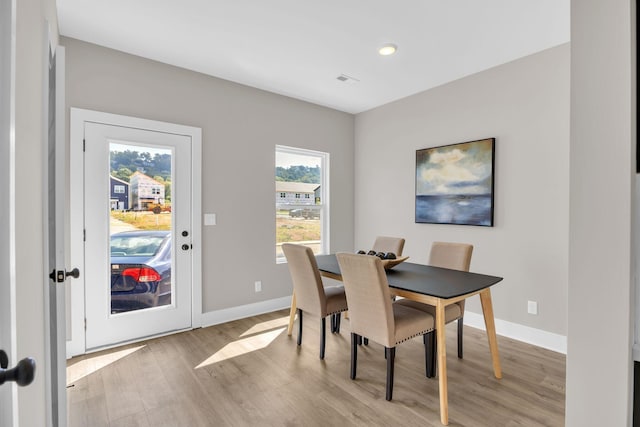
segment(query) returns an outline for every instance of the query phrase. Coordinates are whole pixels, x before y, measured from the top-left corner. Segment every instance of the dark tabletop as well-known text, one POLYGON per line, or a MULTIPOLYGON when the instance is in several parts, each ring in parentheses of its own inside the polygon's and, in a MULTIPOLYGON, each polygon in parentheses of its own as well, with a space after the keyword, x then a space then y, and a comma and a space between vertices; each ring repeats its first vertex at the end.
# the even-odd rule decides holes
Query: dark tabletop
MULTIPOLYGON (((485 289, 499 282, 504 278, 499 277, 448 269, 425 265, 412 263, 405 261, 386 271, 390 287, 446 299, 485 289)), ((318 255, 316 258, 319 270, 337 275, 341 275, 336 256, 332 255, 318 255)))

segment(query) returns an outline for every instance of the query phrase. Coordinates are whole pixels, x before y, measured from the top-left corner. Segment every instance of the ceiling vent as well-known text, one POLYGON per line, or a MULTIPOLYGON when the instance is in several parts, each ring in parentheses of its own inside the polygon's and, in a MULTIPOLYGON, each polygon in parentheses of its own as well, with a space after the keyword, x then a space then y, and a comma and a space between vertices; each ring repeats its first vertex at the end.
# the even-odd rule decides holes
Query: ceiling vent
POLYGON ((353 85, 354 84, 359 83, 357 82, 361 81, 355 78, 344 74, 340 74, 340 75, 336 77, 336 79, 342 82, 353 85))

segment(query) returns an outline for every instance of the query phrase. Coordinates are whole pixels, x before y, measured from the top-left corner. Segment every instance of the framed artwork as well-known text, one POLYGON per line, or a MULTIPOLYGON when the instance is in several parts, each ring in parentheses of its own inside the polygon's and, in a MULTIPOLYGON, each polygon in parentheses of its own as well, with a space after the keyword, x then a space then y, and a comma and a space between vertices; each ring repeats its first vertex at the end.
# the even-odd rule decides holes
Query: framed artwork
POLYGON ((417 150, 416 155, 415 216, 415 223, 455 224, 493 227, 494 197, 494 171, 495 137, 480 140, 417 150))

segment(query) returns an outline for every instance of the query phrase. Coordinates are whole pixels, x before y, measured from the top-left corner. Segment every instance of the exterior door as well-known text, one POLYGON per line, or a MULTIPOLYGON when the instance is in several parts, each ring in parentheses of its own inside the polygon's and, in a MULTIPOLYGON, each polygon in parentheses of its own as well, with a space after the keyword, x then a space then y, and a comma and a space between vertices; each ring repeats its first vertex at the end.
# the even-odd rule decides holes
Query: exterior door
POLYGON ((192 327, 192 285, 191 138, 185 135, 100 123, 86 122, 84 126, 84 194, 86 334, 86 349, 93 349, 192 327))

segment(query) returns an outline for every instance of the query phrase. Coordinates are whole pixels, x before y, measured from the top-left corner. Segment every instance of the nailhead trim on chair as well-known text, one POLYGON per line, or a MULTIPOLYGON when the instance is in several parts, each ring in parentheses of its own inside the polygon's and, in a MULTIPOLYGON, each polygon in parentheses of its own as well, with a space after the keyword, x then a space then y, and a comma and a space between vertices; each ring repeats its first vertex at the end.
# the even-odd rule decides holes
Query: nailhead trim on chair
POLYGON ((431 328, 433 329, 423 331, 423 332, 415 334, 400 341, 396 342, 396 345, 419 336, 421 336, 427 333, 434 331, 434 328, 431 328))

